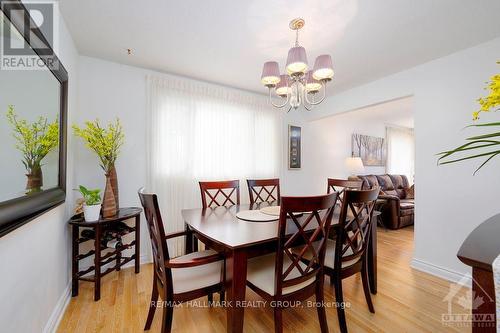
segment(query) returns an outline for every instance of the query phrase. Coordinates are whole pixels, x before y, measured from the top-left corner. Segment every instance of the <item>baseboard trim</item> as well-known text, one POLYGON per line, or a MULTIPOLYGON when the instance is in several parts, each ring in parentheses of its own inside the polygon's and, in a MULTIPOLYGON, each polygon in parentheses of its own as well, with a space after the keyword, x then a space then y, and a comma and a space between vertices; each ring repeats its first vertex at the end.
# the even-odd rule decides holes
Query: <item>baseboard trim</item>
POLYGON ((51 333, 56 332, 60 322, 70 301, 71 297, 71 281, 66 287, 63 293, 56 304, 56 305, 43 330, 43 333, 51 333))
POLYGON ((461 273, 445 268, 435 265, 419 259, 413 258, 410 265, 412 268, 444 279, 454 283, 463 283, 470 288, 472 285, 472 278, 470 274, 465 274, 461 273))

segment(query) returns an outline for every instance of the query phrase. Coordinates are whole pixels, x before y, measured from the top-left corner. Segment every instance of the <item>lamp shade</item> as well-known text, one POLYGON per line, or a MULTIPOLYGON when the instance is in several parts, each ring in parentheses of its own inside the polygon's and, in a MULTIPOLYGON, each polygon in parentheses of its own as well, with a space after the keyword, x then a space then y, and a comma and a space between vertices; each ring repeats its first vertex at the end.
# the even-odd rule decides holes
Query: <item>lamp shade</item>
POLYGON ((287 61, 286 66, 287 73, 290 75, 302 73, 306 73, 308 68, 306 52, 305 48, 300 46, 296 46, 291 48, 288 53, 287 61))
POLYGON ((319 91, 320 90, 322 86, 320 82, 314 78, 311 71, 308 71, 306 75, 306 91, 310 93, 314 93, 319 91))
POLYGON ((330 80, 334 75, 333 67, 332 64, 332 60, 330 56, 331 55, 321 55, 316 58, 313 70, 313 77, 317 80, 330 80))
POLYGON ((290 87, 288 85, 288 76, 286 75, 281 75, 280 77, 280 81, 276 86, 275 90, 276 94, 282 97, 286 97, 290 91, 290 87))
POLYGON ((346 159, 345 163, 348 170, 351 175, 357 175, 362 173, 365 171, 363 163, 360 157, 350 157, 346 159))
POLYGON ((274 61, 270 61, 264 63, 261 79, 261 81, 265 86, 269 86, 273 87, 274 86, 280 82, 280 78, 279 67, 278 63, 274 61))

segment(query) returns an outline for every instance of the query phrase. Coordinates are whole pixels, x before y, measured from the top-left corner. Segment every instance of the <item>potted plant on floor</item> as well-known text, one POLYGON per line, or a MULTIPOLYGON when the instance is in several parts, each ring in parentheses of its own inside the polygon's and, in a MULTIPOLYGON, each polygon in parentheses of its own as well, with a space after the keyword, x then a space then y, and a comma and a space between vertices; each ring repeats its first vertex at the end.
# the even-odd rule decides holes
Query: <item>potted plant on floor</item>
MULTIPOLYGON (((496 156, 500 154, 500 131, 496 129, 486 133, 466 138, 467 142, 457 148, 439 153, 438 164, 446 164, 458 162, 470 159, 481 158, 486 158, 474 172, 475 175, 483 166, 496 156)), ((473 121, 479 120, 479 115, 484 112, 496 111, 500 110, 500 73, 492 76, 488 84, 489 95, 478 99, 480 106, 478 111, 473 112, 473 121)), ((489 122, 485 123, 475 123, 466 127, 493 128, 500 127, 500 122, 489 122)))
POLYGON ((106 184, 103 201, 103 217, 111 217, 116 215, 119 204, 118 181, 115 167, 115 163, 119 153, 120 149, 124 142, 124 136, 119 119, 105 127, 102 127, 97 119, 93 122, 87 121, 84 128, 73 125, 75 135, 81 137, 86 142, 86 146, 97 154, 99 158, 101 168, 104 170, 106 178, 106 184))
POLYGON ((27 182, 26 189, 28 194, 39 192, 43 186, 42 161, 46 156, 58 146, 59 140, 59 124, 57 119, 50 123, 48 122, 47 118, 40 116, 36 121, 31 123, 24 119, 19 119, 15 112, 13 105, 9 105, 6 117, 8 121, 13 127, 13 135, 16 141, 16 147, 23 155, 22 162, 26 170, 27 182))
POLYGON ((99 220, 100 213, 101 209, 101 202, 100 189, 96 189, 90 190, 80 184, 79 188, 79 192, 81 193, 84 200, 83 207, 84 218, 86 222, 91 222, 99 220))

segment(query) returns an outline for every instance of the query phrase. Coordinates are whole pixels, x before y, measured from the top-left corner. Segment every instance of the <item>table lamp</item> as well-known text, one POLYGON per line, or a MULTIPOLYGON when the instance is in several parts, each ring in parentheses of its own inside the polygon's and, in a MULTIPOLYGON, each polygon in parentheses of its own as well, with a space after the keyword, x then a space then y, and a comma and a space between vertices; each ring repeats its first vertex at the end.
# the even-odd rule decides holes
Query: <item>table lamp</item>
POLYGON ((363 173, 365 170, 363 163, 360 157, 350 157, 346 159, 345 163, 348 170, 351 176, 349 177, 355 177, 359 174, 363 173))

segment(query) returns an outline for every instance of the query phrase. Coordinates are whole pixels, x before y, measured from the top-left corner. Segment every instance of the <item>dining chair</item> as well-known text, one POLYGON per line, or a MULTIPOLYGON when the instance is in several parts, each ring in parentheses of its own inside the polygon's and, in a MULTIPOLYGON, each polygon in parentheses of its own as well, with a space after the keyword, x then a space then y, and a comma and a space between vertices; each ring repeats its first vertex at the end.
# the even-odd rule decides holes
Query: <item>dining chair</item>
POLYGON ((156 194, 145 194, 143 189, 140 189, 138 194, 145 214, 151 242, 153 261, 153 283, 151 299, 149 310, 144 330, 149 330, 153 320, 159 297, 165 302, 159 303, 164 307, 162 318, 161 333, 171 332, 174 304, 191 300, 217 292, 224 292, 224 258, 219 254, 212 250, 199 251, 173 258, 170 257, 167 243, 168 239, 187 235, 187 231, 165 234, 156 194))
MULTIPOLYGON (((277 252, 248 260, 247 273, 247 285, 254 291, 269 302, 274 301, 274 318, 275 332, 283 332, 282 310, 291 302, 302 301, 314 295, 320 305, 324 300, 323 286, 324 282, 323 267, 326 248, 326 241, 332 219, 334 208, 337 198, 337 193, 310 197, 281 197, 280 214, 278 225, 278 237, 277 252), (313 256, 306 265, 303 261, 303 254, 312 250, 313 256), (301 243, 300 251, 294 251, 301 243), (313 248, 314 244, 318 245, 313 248)), ((328 332, 325 308, 319 305, 317 309, 321 332, 328 332)))
POLYGON ((200 181, 199 183, 202 200, 202 206, 205 210, 205 208, 222 206, 229 206, 233 205, 240 204, 240 189, 239 180, 232 180, 228 181, 210 181, 204 182, 200 181))
POLYGON ((247 182, 249 193, 250 204, 252 205, 257 203, 266 202, 270 203, 275 202, 279 205, 280 203, 280 188, 279 177, 274 179, 261 179, 257 180, 253 179, 248 179, 247 182))
POLYGON ((361 189, 362 184, 362 180, 350 180, 338 179, 328 178, 327 181, 327 193, 336 192, 339 194, 338 200, 340 204, 342 203, 345 190, 348 189, 361 189))
MULTIPOLYGON (((380 188, 374 188, 369 190, 365 190, 345 189, 344 196, 339 219, 339 223, 332 228, 335 232, 336 236, 335 240, 328 239, 326 247, 326 251, 324 267, 325 274, 330 275, 330 282, 335 286, 335 294, 337 305, 343 304, 342 280, 357 273, 361 273, 362 284, 366 301, 370 312, 375 313, 374 307, 372 302, 368 276, 368 261, 367 248, 371 238, 372 222, 374 209, 380 188)), ((337 306, 337 312, 341 333, 347 332, 347 327, 345 314, 343 306, 337 306)))

